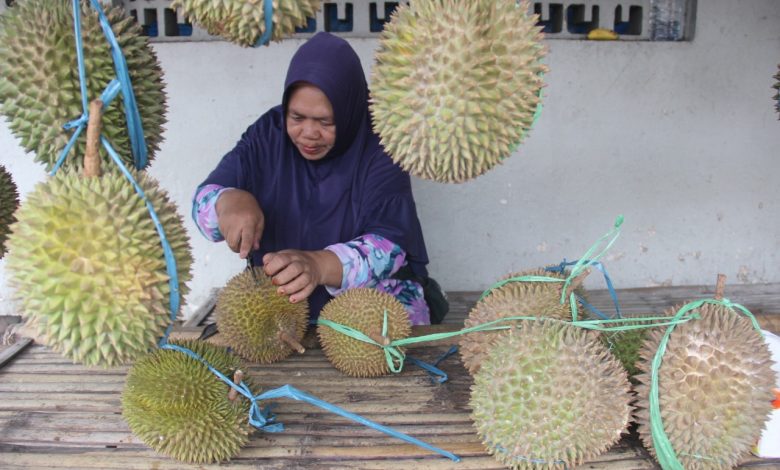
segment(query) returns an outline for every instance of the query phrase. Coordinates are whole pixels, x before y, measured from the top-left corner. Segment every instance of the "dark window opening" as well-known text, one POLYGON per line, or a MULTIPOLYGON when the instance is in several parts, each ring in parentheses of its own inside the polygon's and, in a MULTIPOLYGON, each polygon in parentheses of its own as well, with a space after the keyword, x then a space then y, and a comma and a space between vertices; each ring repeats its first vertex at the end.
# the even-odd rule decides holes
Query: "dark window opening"
POLYGON ((585 21, 586 5, 582 4, 570 5, 567 9, 566 19, 568 32, 574 34, 586 34, 592 30, 599 27, 599 6, 595 5, 591 7, 591 21, 585 21))
POLYGON ((353 7, 352 3, 346 3, 345 6, 346 19, 338 19, 338 9, 336 4, 330 3, 326 3, 324 6, 324 25, 325 31, 332 32, 351 32, 353 29, 353 7))
POLYGON ((534 13, 540 16, 537 25, 543 27, 543 33, 559 33, 562 31, 563 23, 563 4, 548 4, 548 19, 544 21, 542 19, 542 3, 534 3, 534 13))

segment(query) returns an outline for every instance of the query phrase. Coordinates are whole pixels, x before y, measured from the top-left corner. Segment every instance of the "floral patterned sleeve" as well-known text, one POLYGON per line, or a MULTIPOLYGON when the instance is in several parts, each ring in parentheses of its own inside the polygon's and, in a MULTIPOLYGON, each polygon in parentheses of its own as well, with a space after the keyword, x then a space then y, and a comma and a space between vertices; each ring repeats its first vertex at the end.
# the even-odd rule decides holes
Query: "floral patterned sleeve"
POLYGON ((419 283, 411 280, 402 280, 389 278, 406 264, 406 253, 401 247, 378 235, 372 234, 367 234, 347 242, 329 246, 325 248, 336 254, 342 263, 343 269, 342 283, 340 288, 326 287, 329 293, 335 296, 346 290, 359 287, 370 287, 393 295, 407 308, 412 325, 421 325, 430 324, 430 316, 429 309, 424 299, 423 289, 419 283))
POLYGON ((192 212, 192 217, 196 225, 200 231, 208 240, 216 242, 223 241, 224 237, 220 231, 216 211, 216 202, 221 193, 232 188, 229 188, 214 184, 209 184, 198 188, 193 199, 192 212))

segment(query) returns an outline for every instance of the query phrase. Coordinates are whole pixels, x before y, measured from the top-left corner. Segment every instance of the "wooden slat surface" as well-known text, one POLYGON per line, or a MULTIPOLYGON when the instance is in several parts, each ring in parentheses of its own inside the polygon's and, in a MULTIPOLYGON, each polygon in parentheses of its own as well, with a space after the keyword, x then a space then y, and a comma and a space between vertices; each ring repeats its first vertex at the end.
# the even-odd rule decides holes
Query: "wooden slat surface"
MULTIPOLYGON (((169 469, 193 468, 344 469, 384 469, 409 468, 432 469, 495 469, 504 468, 486 454, 473 429, 467 404, 471 380, 455 354, 440 365, 451 377, 445 384, 433 384, 426 373, 410 365, 399 375, 369 379, 345 377, 331 366, 320 350, 314 349, 272 365, 250 365, 248 372, 264 389, 290 384, 358 414, 458 454, 463 460, 457 463, 303 403, 285 399, 277 400, 277 418, 287 427, 282 434, 256 433, 236 459, 222 465, 187 465, 154 453, 133 435, 121 417, 120 398, 128 367, 94 369, 75 364, 42 346, 32 345, 0 369, 0 468, 169 469)), ((625 313, 656 313, 685 300, 711 296, 704 288, 661 288, 620 292, 621 302, 625 313)), ((728 297, 751 308, 764 328, 778 332, 780 286, 743 286, 726 292, 728 297)), ((634 438, 628 436, 609 451, 580 468, 620 470, 659 468, 634 438)), ((478 296, 476 292, 450 293, 452 312, 445 325, 415 329, 415 335, 433 331, 456 331, 478 296)), ((408 352, 416 357, 430 361, 448 349, 449 342, 423 345, 408 352)), ((747 456, 741 467, 780 468, 780 460, 765 460, 747 456)), ((589 299, 600 308, 607 308, 608 295, 591 291, 589 299)), ((180 336, 197 335, 199 330, 191 328, 180 330, 180 336)))

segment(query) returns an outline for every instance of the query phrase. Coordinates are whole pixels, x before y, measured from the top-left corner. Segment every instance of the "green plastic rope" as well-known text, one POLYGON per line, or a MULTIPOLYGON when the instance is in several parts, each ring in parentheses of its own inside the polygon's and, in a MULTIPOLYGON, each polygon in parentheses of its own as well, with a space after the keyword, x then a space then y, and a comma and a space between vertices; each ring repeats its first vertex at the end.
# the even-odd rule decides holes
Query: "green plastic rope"
MULTIPOLYGON (((665 470, 684 470, 682 463, 678 460, 677 455, 670 442, 664 428, 660 410, 658 377, 659 371, 669 338, 677 323, 672 322, 663 336, 652 362, 651 369, 651 384, 649 401, 650 409, 650 424, 653 443, 658 461, 665 470)), ((681 307, 673 318, 674 321, 687 315, 690 311, 695 310, 706 304, 721 305, 736 313, 742 313, 750 319, 753 326, 763 338, 763 334, 757 321, 751 312, 743 306, 724 298, 723 300, 705 299, 691 302, 681 307)))
MULTIPOLYGON (((511 282, 554 282, 563 283, 560 302, 562 304, 566 304, 566 293, 572 281, 584 272, 590 266, 596 263, 611 247, 616 241, 620 234, 620 230, 624 220, 623 215, 618 215, 611 230, 600 238, 580 257, 578 261, 573 267, 569 275, 566 279, 562 279, 549 276, 544 276, 530 275, 513 277, 499 281, 484 291, 478 300, 478 302, 482 300, 494 290, 503 286, 511 282), (598 254, 593 254, 604 244, 604 246, 598 254)), ((575 295, 573 291, 569 294, 569 303, 572 313, 572 322, 578 322, 578 309, 575 295)))
MULTIPOLYGON (((318 319, 318 324, 329 327, 354 339, 368 343, 384 350, 385 356, 390 369, 394 374, 402 371, 405 354, 397 348, 423 342, 438 341, 474 332, 505 330, 518 326, 510 323, 526 320, 532 321, 541 320, 555 321, 590 330, 607 331, 618 331, 674 325, 698 318, 698 314, 693 313, 689 315, 683 315, 678 318, 659 317, 623 318, 618 319, 569 321, 546 317, 526 316, 514 316, 502 318, 471 327, 452 332, 435 333, 426 335, 395 340, 386 345, 377 342, 359 330, 322 318, 318 319)), ((386 329, 383 324, 383 335, 386 335, 386 329)), ((385 312, 385 323, 387 317, 385 312)))

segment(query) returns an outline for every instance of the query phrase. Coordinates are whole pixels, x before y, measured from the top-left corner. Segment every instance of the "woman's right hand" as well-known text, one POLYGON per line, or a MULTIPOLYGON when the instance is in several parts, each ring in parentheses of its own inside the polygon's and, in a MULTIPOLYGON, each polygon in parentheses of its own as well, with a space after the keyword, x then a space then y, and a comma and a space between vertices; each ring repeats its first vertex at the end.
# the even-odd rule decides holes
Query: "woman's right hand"
POLYGON ((221 193, 216 203, 216 211, 220 230, 231 250, 239 253, 242 259, 247 257, 251 251, 259 249, 260 241, 264 227, 264 215, 255 197, 249 192, 238 189, 230 189, 221 193))

